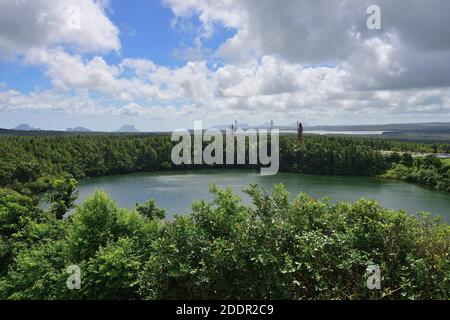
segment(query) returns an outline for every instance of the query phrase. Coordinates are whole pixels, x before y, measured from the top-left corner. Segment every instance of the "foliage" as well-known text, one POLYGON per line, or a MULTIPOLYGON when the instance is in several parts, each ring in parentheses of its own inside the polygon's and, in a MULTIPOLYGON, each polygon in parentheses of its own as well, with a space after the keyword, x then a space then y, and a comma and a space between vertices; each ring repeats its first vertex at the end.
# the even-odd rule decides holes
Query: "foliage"
POLYGON ((383 177, 403 180, 429 186, 443 191, 450 192, 450 165, 443 162, 439 159, 432 156, 428 156, 424 158, 415 158, 414 160, 395 164, 392 168, 382 175, 383 177))
MULTIPOLYGON (((44 135, 22 136, 0 136, 0 186, 13 188, 18 191, 31 194, 51 189, 55 179, 65 180, 68 175, 76 179, 114 174, 119 174, 144 171, 173 170, 218 167, 231 167, 231 165, 191 165, 173 166, 171 159, 171 151, 174 144, 168 135, 124 135, 92 134, 90 135, 73 135, 51 136, 44 135)), ((410 165, 407 154, 411 152, 429 153, 434 152, 447 152, 449 144, 427 144, 408 142, 402 142, 354 137, 307 135, 301 147, 297 144, 295 136, 290 135, 280 136, 280 167, 281 171, 334 175, 381 175, 399 163, 410 165), (382 150, 405 152, 402 156, 396 153, 387 155, 380 152, 382 150)), ((68 208, 63 203, 55 203, 55 211, 59 214, 68 208)), ((438 187, 443 190, 448 189, 448 181, 441 181, 438 187)), ((243 165, 232 165, 237 168, 243 165)), ((421 183, 422 179, 415 181, 421 183)))
POLYGON ((78 193, 76 189, 78 183, 75 179, 66 177, 65 179, 56 179, 52 182, 51 191, 45 196, 51 205, 51 210, 55 215, 56 217, 60 219, 73 207, 75 202, 78 197, 78 193))
POLYGON ((7 262, 2 261, 0 276, 0 297, 7 299, 225 299, 448 299, 450 295, 450 228, 427 216, 412 216, 403 211, 383 209, 377 202, 362 199, 353 203, 340 202, 332 204, 301 194, 293 199, 282 185, 275 185, 272 195, 263 193, 257 186, 251 186, 245 191, 253 198, 253 205, 244 205, 231 191, 211 187, 214 198, 211 202, 203 201, 193 202, 191 215, 177 217, 172 221, 161 220, 163 211, 150 202, 131 210, 121 209, 103 192, 97 191, 82 204, 76 207, 72 215, 64 219, 57 219, 52 213, 37 209, 32 202, 12 191, 10 196, 0 198, 0 211, 7 227, 2 230, 2 239, 9 242, 11 249, 7 262), (379 265, 381 270, 382 290, 369 290, 366 286, 366 266, 373 263, 379 265), (73 263, 81 268, 81 290, 66 289, 66 268, 73 263), (18 219, 4 218, 4 212, 24 212, 18 219), (18 211, 11 209, 19 205, 23 207, 18 211))
MULTIPOLYGON (((368 200, 331 204, 300 194, 292 202, 288 192, 279 184, 270 196, 253 185, 245 191, 253 198, 253 205, 243 205, 231 191, 210 187, 215 200, 194 202, 191 215, 164 222, 165 210, 157 207, 152 199, 129 210, 120 208, 104 193, 99 190, 72 211, 77 196, 75 179, 132 172, 217 167, 205 165, 173 165, 169 157, 173 144, 168 135, 72 135, 50 136, 0 136, 0 187, 0 225, 0 299, 202 299, 206 298, 223 299, 448 299, 450 294, 450 228, 427 216, 412 217, 404 212, 381 208, 378 203, 368 200), (382 290, 367 290, 365 270, 369 263, 379 264, 382 275, 382 290), (67 290, 67 267, 74 264, 81 268, 82 285, 80 290, 67 290), (48 190, 49 210, 39 209, 35 194, 48 190)), ((433 157, 412 157, 411 152, 448 152, 448 144, 426 144, 346 137, 308 136, 299 147, 294 136, 282 136, 280 140, 280 169, 285 171, 337 175, 375 175, 418 183, 450 192, 450 164, 433 157), (399 151, 385 153, 381 150, 399 151)))
POLYGON ((147 201, 143 204, 136 204, 136 211, 140 213, 141 215, 150 219, 164 219, 166 215, 166 211, 165 209, 161 209, 157 207, 155 200, 152 199, 147 201))

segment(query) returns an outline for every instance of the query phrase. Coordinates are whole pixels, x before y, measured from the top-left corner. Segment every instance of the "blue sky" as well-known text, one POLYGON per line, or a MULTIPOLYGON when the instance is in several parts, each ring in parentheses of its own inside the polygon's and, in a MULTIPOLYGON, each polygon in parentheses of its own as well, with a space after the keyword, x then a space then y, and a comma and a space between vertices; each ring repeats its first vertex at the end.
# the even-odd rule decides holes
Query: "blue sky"
POLYGON ((1 0, 0 5, 0 127, 10 128, 22 123, 46 129, 64 130, 68 127, 83 126, 96 130, 113 130, 124 124, 132 124, 145 131, 191 127, 194 120, 203 120, 206 126, 231 122, 235 119, 252 124, 268 123, 271 119, 280 124, 291 124, 298 120, 311 124, 347 124, 440 121, 450 121, 450 40, 449 21, 442 16, 449 1, 433 0, 427 5, 415 3, 405 8, 391 1, 379 0, 383 29, 371 31, 366 26, 368 1, 332 2, 286 0, 282 4, 273 0, 191 0, 135 1, 107 0, 43 0, 25 1, 1 0))
MULTIPOLYGON (((186 60, 176 54, 177 50, 193 46, 196 35, 196 30, 202 26, 194 16, 189 22, 191 31, 184 31, 179 28, 173 28, 170 23, 174 17, 170 9, 158 1, 138 0, 133 0, 133 5, 126 1, 114 0, 106 11, 107 16, 120 30, 120 39, 122 46, 120 52, 110 52, 103 56, 108 63, 119 63, 124 57, 131 58, 145 58, 151 60, 157 64, 172 67, 180 67, 184 65, 186 60)), ((45 75, 45 69, 41 66, 24 65, 15 61, 0 61, 0 83, 5 83, 22 92, 28 92, 37 87, 42 90, 51 88, 49 80, 45 75)), ((211 38, 203 43, 205 49, 213 51, 223 42, 234 34, 232 29, 219 27, 211 38)), ((87 58, 95 54, 86 54, 87 58)))
MULTIPOLYGON (((121 39, 122 45, 121 56, 132 58, 147 58, 158 64, 169 66, 180 66, 184 63, 175 57, 173 53, 183 42, 192 46, 193 34, 181 32, 171 27, 171 21, 173 18, 170 8, 164 7, 159 1, 154 1, 136 0, 131 7, 127 1, 113 1, 110 16, 111 20, 121 29, 121 39)), ((116 62, 120 59, 115 55, 111 55, 109 61, 116 62)))

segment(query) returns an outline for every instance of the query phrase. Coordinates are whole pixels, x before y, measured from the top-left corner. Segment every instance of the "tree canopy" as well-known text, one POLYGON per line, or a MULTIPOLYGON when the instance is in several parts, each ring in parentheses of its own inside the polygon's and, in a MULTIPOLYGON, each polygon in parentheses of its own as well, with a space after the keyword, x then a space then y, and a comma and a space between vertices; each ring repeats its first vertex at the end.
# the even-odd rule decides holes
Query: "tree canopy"
POLYGON ((214 200, 193 202, 191 215, 178 216, 172 221, 161 220, 161 211, 151 202, 131 210, 121 209, 103 192, 97 191, 65 219, 57 219, 52 210, 44 211, 34 206, 24 196, 14 193, 0 201, 0 217, 4 222, 1 237, 0 297, 4 299, 264 299, 448 299, 450 295, 450 228, 427 216, 419 217, 412 216, 403 211, 384 209, 377 202, 363 199, 354 203, 340 202, 333 205, 301 193, 291 202, 288 193, 282 185, 275 185, 272 194, 266 194, 256 186, 250 186, 246 191, 253 199, 253 205, 245 205, 230 191, 211 186, 214 200), (381 272, 381 290, 368 290, 366 269, 369 264, 377 264, 381 272), (81 290, 69 290, 66 286, 68 265, 80 266, 81 290), (20 207, 19 219, 5 217, 4 213, 20 207))

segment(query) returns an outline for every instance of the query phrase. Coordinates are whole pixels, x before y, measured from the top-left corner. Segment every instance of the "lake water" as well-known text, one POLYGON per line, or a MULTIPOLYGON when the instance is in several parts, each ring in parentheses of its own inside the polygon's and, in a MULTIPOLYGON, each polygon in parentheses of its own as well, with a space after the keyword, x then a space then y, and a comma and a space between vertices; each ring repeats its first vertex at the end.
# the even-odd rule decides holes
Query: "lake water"
MULTIPOLYGON (((341 131, 321 130, 305 130, 304 133, 307 134, 328 135, 381 135, 388 132, 390 131, 341 131)), ((298 132, 295 130, 280 130, 280 133, 290 133, 295 134, 298 132)))
POLYGON ((192 201, 202 199, 211 199, 208 189, 209 184, 214 183, 220 187, 230 187, 237 193, 242 195, 243 201, 250 202, 248 196, 242 193, 242 189, 252 183, 257 183, 266 190, 270 191, 273 184, 282 182, 293 195, 303 191, 316 198, 327 196, 332 200, 338 200, 355 201, 362 197, 378 200, 384 206, 390 208, 405 209, 412 214, 418 211, 427 211, 442 217, 445 222, 450 223, 450 195, 405 182, 367 177, 324 176, 290 173, 279 173, 274 176, 260 176, 259 171, 227 169, 223 170, 211 170, 145 173, 110 176, 84 180, 80 182, 78 189, 80 194, 78 202, 82 201, 96 189, 103 189, 122 207, 130 208, 151 198, 155 199, 159 207, 167 208, 168 218, 174 215, 189 212, 192 201))

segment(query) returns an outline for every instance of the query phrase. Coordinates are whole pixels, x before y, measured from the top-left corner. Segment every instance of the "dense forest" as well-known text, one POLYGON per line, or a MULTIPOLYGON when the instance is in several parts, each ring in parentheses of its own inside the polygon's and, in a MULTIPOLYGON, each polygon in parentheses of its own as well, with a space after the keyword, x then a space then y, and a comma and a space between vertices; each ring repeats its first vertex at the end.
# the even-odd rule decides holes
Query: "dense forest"
POLYGON ((163 220, 165 211, 156 207, 153 201, 138 205, 132 210, 120 209, 104 192, 98 191, 76 208, 70 217, 60 220, 61 214, 72 206, 74 197, 73 182, 66 185, 56 182, 57 190, 53 193, 51 209, 45 211, 38 208, 32 199, 11 190, 0 190, 0 298, 5 299, 315 299, 448 299, 450 295, 450 228, 426 216, 419 219, 402 211, 383 209, 375 201, 363 200, 352 203, 341 202, 331 205, 327 202, 315 200, 302 193, 292 201, 282 185, 275 185, 273 195, 266 194, 255 186, 250 186, 246 191, 253 199, 253 205, 243 205, 231 191, 210 186, 215 198, 210 202, 202 201, 192 203, 192 214, 177 217, 172 221, 163 220), (368 290, 366 267, 376 264, 381 270, 381 290, 368 290), (80 290, 69 290, 66 285, 74 265, 80 270, 80 290))
MULTIPOLYGON (((403 211, 384 209, 375 201, 363 200, 353 203, 340 202, 333 204, 301 194, 292 201, 282 185, 275 185, 273 194, 267 194, 252 185, 246 191, 253 199, 253 205, 245 205, 230 191, 210 186, 215 200, 194 202, 189 215, 175 217, 172 222, 165 220, 165 211, 150 200, 130 210, 119 208, 105 193, 98 191, 80 205, 75 206, 77 179, 113 174, 147 171, 202 168, 206 165, 173 165, 170 157, 173 144, 168 135, 66 135, 62 136, 0 136, 0 299, 176 299, 180 298, 255 299, 448 299, 450 295, 450 228, 429 216, 412 216, 403 211), (369 264, 378 264, 382 273, 382 290, 369 290, 366 286, 367 277, 365 270, 369 264), (82 277, 81 290, 67 290, 67 268, 72 265, 79 267, 82 277), (39 207, 37 194, 45 191, 50 207, 46 209, 39 207)), ((300 147, 293 136, 281 136, 280 141, 280 169, 285 171, 335 175, 368 175, 407 180, 450 192, 450 165, 433 156, 413 157, 412 153, 448 152, 448 145, 390 141, 350 137, 307 136, 300 147)))
MULTIPOLYGON (((206 165, 190 165, 174 166, 171 160, 171 151, 175 142, 170 142, 170 135, 68 135, 64 136, 0 136, 0 186, 8 187, 21 192, 35 193, 47 190, 54 179, 68 174, 77 179, 114 174, 119 174, 143 171, 174 170, 210 167, 206 165)), ((412 158, 411 152, 429 153, 442 152, 449 152, 450 144, 426 144, 351 137, 338 137, 308 136, 300 147, 294 136, 280 136, 280 171, 335 175, 383 176, 387 178, 401 179, 422 184, 445 191, 450 191, 450 166, 431 156, 412 158), (380 150, 398 151, 384 154, 380 150)), ((239 165, 223 165, 227 167, 239 167, 239 165)))

